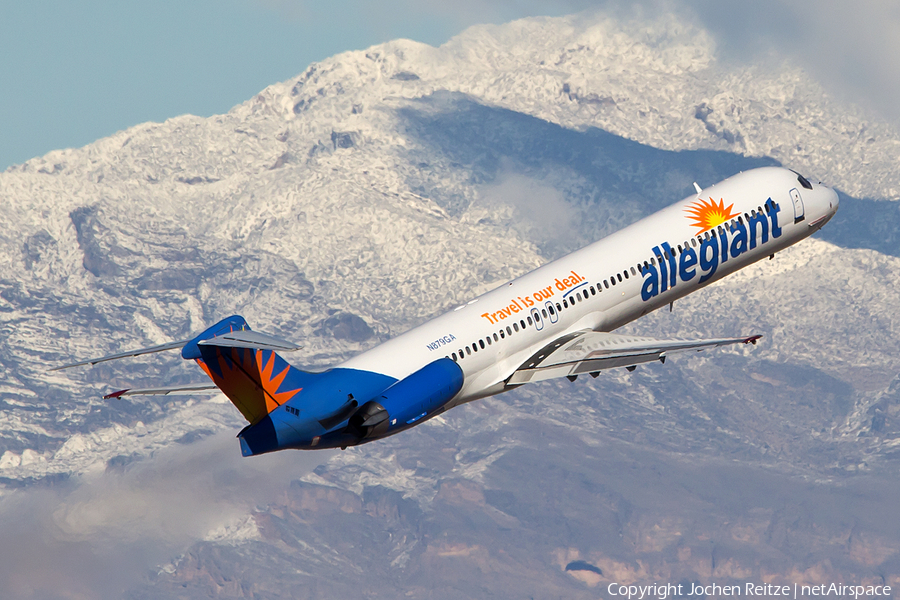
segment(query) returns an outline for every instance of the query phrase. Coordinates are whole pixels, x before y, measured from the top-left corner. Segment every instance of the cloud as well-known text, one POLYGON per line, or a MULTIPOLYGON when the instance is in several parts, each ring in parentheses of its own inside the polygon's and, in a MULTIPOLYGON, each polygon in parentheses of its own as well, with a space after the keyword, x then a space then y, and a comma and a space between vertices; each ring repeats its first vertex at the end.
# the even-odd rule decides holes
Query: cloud
POLYGON ((241 457, 230 431, 193 444, 168 449, 149 459, 134 463, 122 472, 110 472, 85 476, 54 488, 20 490, 0 500, 0 598, 42 598, 91 599, 118 598, 160 564, 165 563, 192 544, 245 518, 258 505, 268 503, 290 482, 325 461, 332 453, 283 452, 247 459, 241 457))
POLYGON ((794 59, 834 92, 857 103, 878 111, 887 118, 900 121, 900 4, 893 0, 861 0, 851 3, 834 0, 765 0, 749 3, 738 0, 681 0, 672 4, 676 10, 686 9, 714 35, 724 56, 734 59, 756 59, 773 56, 794 59))
POLYGON ((506 165, 493 183, 481 187, 476 208, 486 208, 492 212, 494 219, 499 218, 504 226, 512 228, 524 238, 534 243, 545 257, 553 257, 574 249, 579 244, 577 235, 573 241, 573 232, 578 230, 579 209, 568 202, 562 192, 548 183, 514 171, 506 165))

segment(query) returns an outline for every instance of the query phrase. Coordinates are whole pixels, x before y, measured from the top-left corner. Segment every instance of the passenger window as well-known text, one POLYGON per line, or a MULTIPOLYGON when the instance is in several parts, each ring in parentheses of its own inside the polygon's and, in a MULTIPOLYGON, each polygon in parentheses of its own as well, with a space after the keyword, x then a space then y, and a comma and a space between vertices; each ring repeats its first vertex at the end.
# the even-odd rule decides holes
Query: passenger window
POLYGON ((558 303, 555 304, 558 313, 559 312, 562 310, 562 306, 558 303))
POLYGON ((478 348, 477 343, 473 343, 472 346, 473 352, 477 352, 478 350, 478 348))
POLYGON ((619 282, 622 282, 622 278, 621 274, 617 274, 617 275, 619 282))
POLYGON ((552 315, 555 315, 555 312, 553 306, 551 305, 549 309, 549 313, 552 315))
POLYGON ((548 316, 546 309, 542 309, 541 312, 542 315, 545 320, 546 318, 547 320, 548 316))
POLYGON ((505 334, 503 330, 499 331, 501 339, 505 339, 505 334))
POLYGON ((507 326, 506 329, 508 335, 511 335, 512 333, 511 327, 507 326))
POLYGON ((513 327, 514 331, 518 332, 519 330, 519 328, 517 323, 513 323, 513 327))
POLYGON ((628 271, 626 271, 628 270, 624 271, 624 275, 625 279, 628 279, 629 277, 628 271))
POLYGON ((467 355, 471 355, 471 351, 469 346, 467 346, 465 347, 466 353, 467 355))
POLYGON ((484 339, 486 340, 488 345, 491 345, 492 341, 490 336, 484 339))
POLYGON ((484 340, 479 340, 479 344, 482 350, 483 349, 485 348, 485 344, 484 340))
POLYGON ((590 286, 589 289, 592 296, 597 294, 596 293, 595 288, 592 286, 590 286))
POLYGON ((631 271, 632 275, 637 275, 637 269, 636 271, 635 267, 631 267, 631 271))
POLYGON ((520 324, 523 331, 526 327, 526 325, 524 320, 520 320, 520 324))
POLYGON ((495 332, 493 335, 493 339, 496 343, 497 342, 499 341, 497 332, 496 334, 495 332))
POLYGON ((532 325, 533 323, 532 318, 533 317, 529 316, 527 318, 528 325, 532 325))
POLYGON ((565 297, 562 303, 563 308, 568 308, 567 298, 566 300, 565 297))

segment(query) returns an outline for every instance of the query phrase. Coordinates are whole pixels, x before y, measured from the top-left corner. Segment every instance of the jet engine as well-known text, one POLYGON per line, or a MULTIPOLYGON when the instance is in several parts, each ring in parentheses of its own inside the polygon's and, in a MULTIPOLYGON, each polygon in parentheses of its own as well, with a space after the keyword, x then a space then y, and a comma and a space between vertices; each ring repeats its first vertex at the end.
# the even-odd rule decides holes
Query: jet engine
POLYGON ((362 405, 352 416, 345 431, 362 440, 368 441, 396 433, 438 413, 462 388, 464 378, 462 370, 455 361, 442 357, 394 384, 375 398, 362 405))

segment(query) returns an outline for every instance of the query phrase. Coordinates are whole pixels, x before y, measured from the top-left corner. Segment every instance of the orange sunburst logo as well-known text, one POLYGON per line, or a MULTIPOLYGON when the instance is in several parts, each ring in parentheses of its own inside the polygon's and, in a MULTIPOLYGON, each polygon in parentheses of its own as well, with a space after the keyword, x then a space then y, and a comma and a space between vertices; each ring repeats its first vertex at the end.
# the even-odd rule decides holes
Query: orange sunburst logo
POLYGON ((685 208, 692 225, 698 228, 696 234, 700 234, 717 226, 733 218, 738 216, 739 213, 732 213, 733 203, 725 208, 723 198, 717 203, 710 197, 709 201, 699 200, 685 208))
POLYGON ((274 409, 288 401, 298 393, 300 389, 289 390, 284 392, 277 391, 290 370, 290 366, 286 366, 280 373, 274 375, 275 359, 275 353, 271 351, 268 355, 268 360, 263 364, 263 350, 256 350, 256 362, 259 369, 260 377, 260 382, 266 393, 267 412, 272 412, 274 409))

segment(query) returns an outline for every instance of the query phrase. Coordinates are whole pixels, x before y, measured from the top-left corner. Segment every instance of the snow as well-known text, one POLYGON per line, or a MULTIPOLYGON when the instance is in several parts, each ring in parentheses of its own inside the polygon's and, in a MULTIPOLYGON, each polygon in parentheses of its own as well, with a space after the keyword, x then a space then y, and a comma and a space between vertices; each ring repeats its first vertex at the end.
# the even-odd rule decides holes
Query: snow
MULTIPOLYGON (((111 403, 98 399, 110 386, 203 380, 203 373, 162 356, 60 374, 45 373, 52 364, 182 338, 225 315, 241 311, 255 328, 302 342, 304 349, 290 360, 313 367, 328 366, 543 263, 553 255, 650 212, 634 183, 653 178, 641 161, 654 150, 710 150, 742 157, 771 157, 856 196, 900 200, 900 135, 886 123, 829 97, 806 73, 793 65, 737 67, 721 64, 709 33, 666 15, 649 25, 584 15, 473 27, 438 48, 402 39, 323 60, 289 81, 273 84, 226 114, 205 118, 188 115, 133 127, 79 149, 58 150, 0 173, 0 261, 0 326, 4 355, 0 365, 0 473, 15 480, 91 472, 118 456, 147 456, 194 431, 238 430, 240 418, 223 397, 195 402, 148 399, 111 403), (566 147, 573 138, 591 148, 598 129, 638 143, 633 170, 612 166, 623 182, 591 180, 596 161, 579 171, 572 163, 546 161, 542 144, 566 147), (340 310, 362 316, 376 334, 362 343, 317 334, 324 318, 340 310), (573 229, 549 239, 534 236, 535 227, 510 227, 535 217, 551 199, 573 229), (535 190, 529 205, 514 207, 496 188, 506 181, 535 190), (474 146, 471 136, 481 132, 487 137, 474 146)), ((677 321, 653 314, 635 328, 657 335, 735 334, 747 329, 766 333, 766 345, 754 357, 835 369, 868 393, 887 385, 899 367, 894 309, 900 302, 897 258, 810 240, 679 304, 677 321)), ((386 484, 422 500, 432 497, 431 484, 378 450, 365 450, 369 468, 352 485, 386 484)), ((476 458, 459 456, 459 476, 478 479, 505 450, 499 441, 476 458)), ((674 202, 697 173, 669 174, 654 187, 674 202)), ((872 398, 861 398, 851 429, 858 432, 872 398)), ((237 525, 210 538, 249 535, 237 525)), ((652 381, 640 391, 642 403, 655 396, 652 381)), ((500 412, 489 428, 516 416, 500 412)), ((592 435, 606 425, 583 425, 592 435)), ((705 359, 683 369, 696 373, 705 359)))

